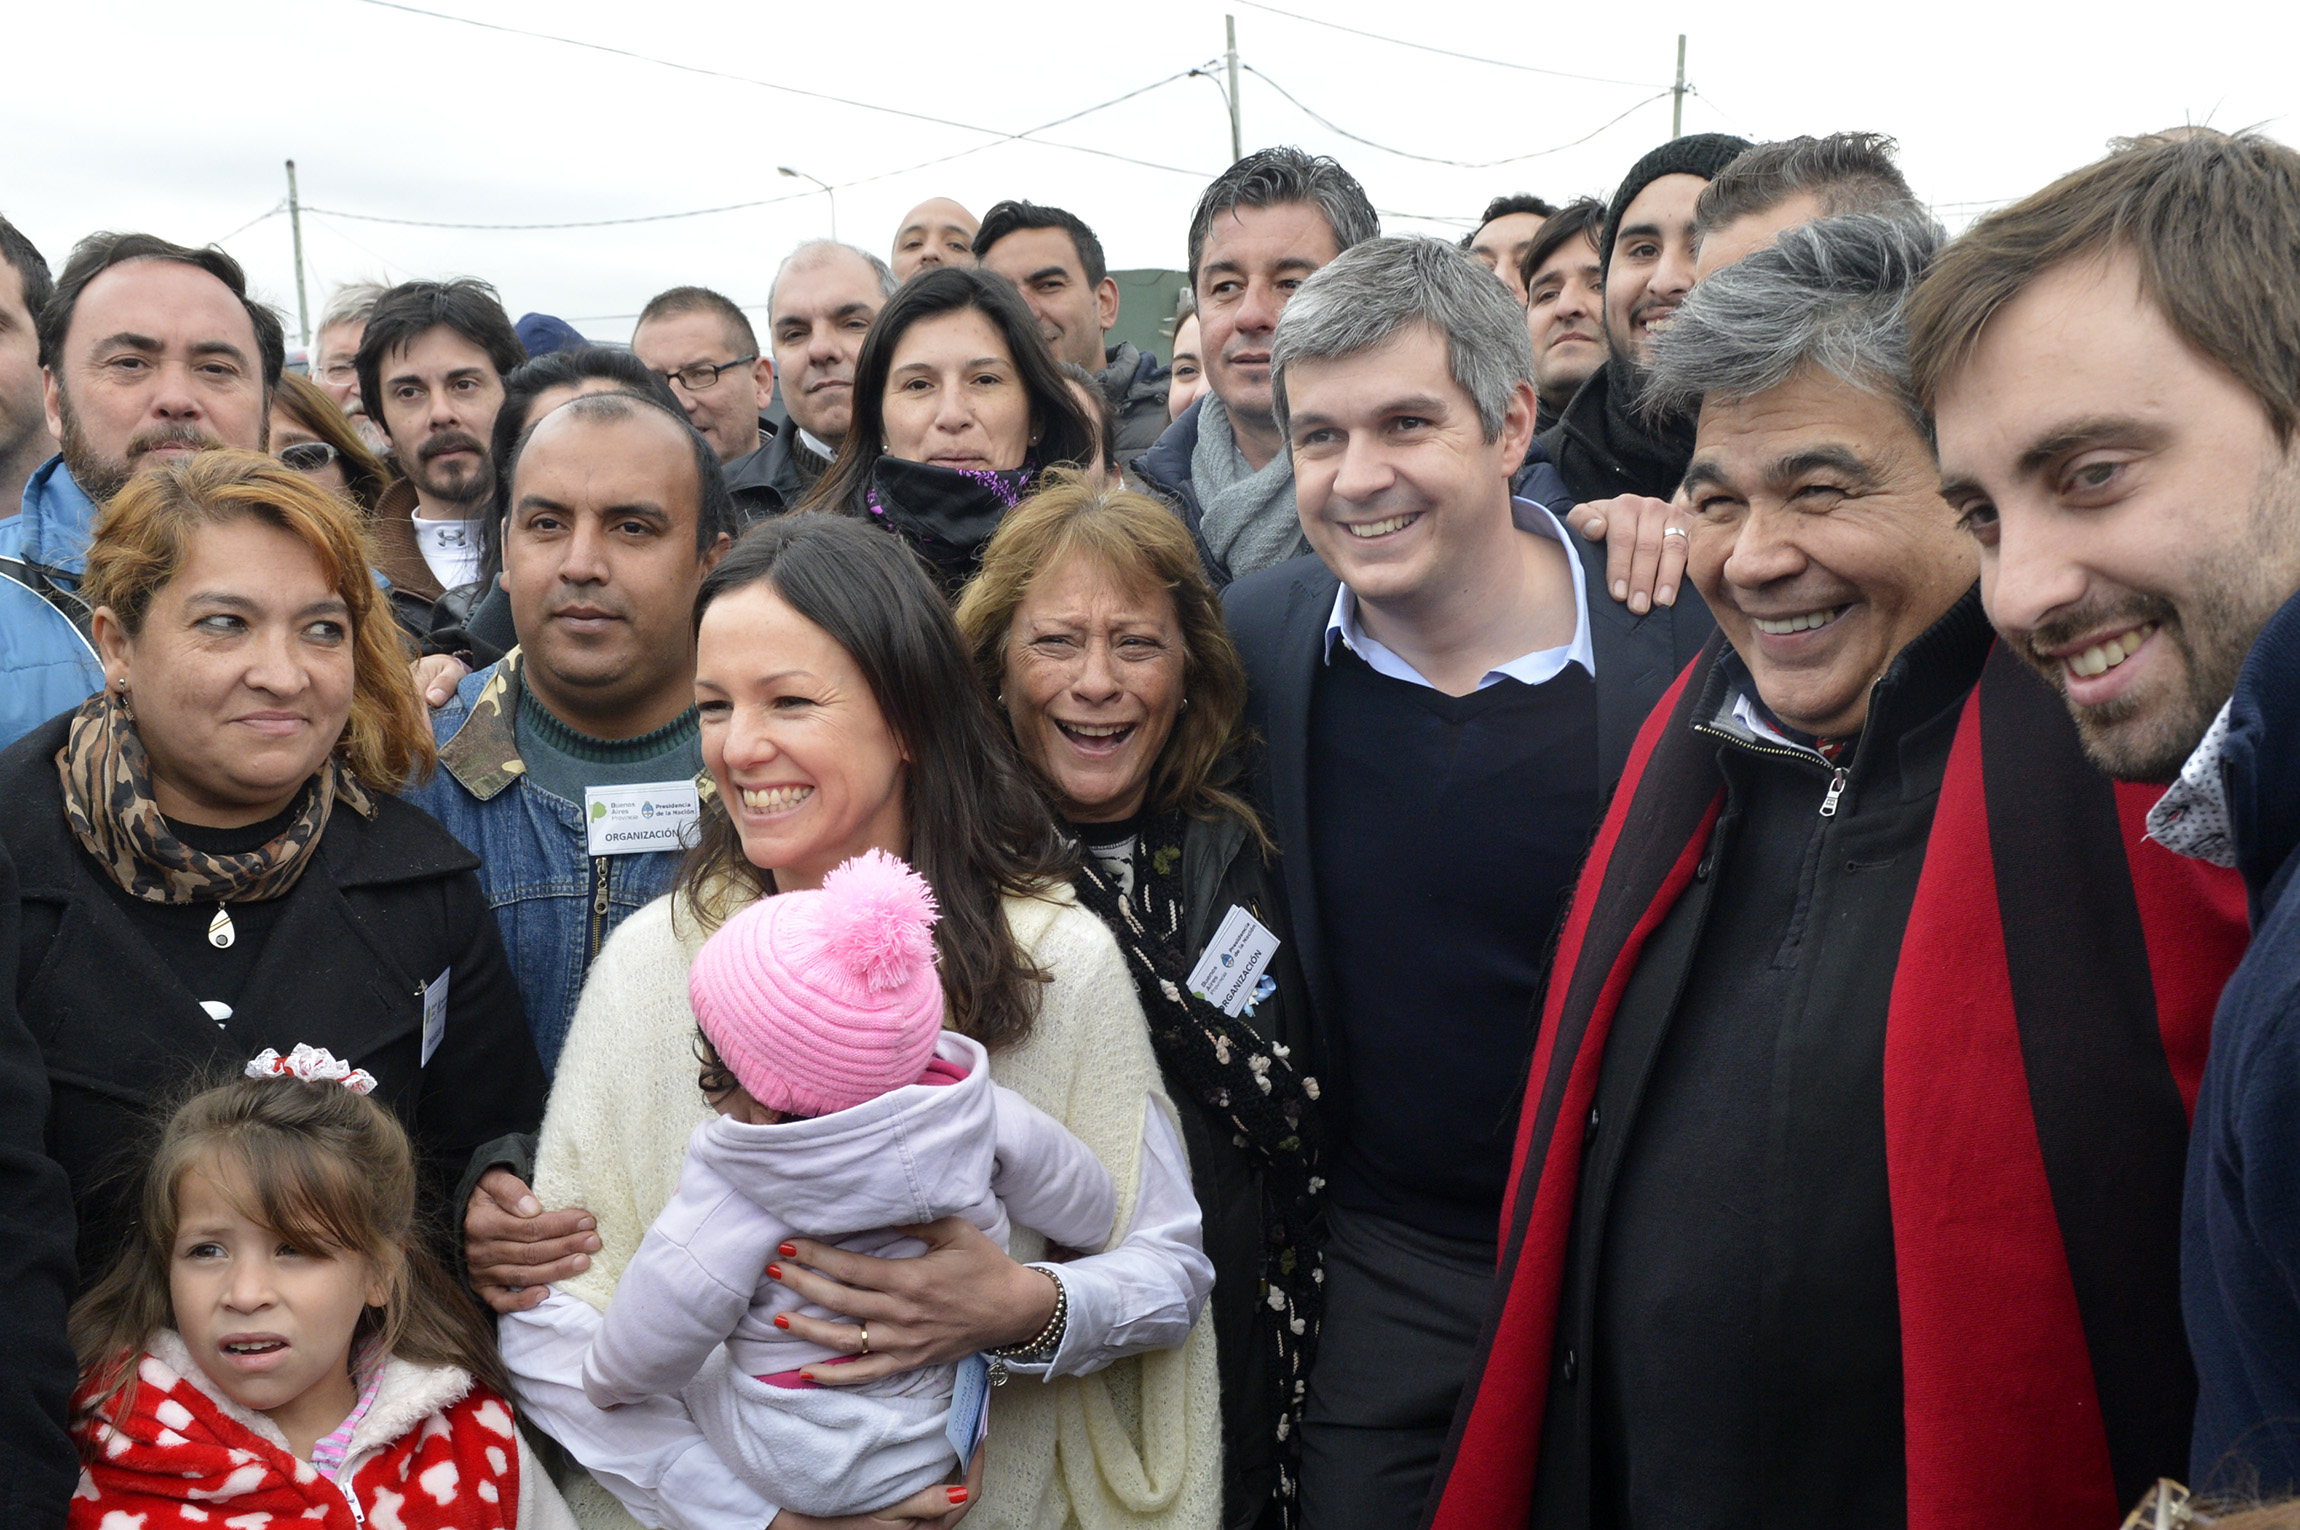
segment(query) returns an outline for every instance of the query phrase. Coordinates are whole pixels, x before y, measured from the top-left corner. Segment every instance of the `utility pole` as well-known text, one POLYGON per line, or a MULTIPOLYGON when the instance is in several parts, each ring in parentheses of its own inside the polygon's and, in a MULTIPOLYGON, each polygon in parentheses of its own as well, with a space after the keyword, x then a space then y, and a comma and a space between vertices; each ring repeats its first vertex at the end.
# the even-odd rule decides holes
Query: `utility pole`
POLYGON ((1240 106, 1240 68, 1234 15, 1225 15, 1227 41, 1226 62, 1228 85, 1228 101, 1233 152, 1233 162, 1243 158, 1240 106))
POLYGON ((822 190, 828 200, 831 238, 835 243, 838 238, 836 216, 835 191, 829 184, 808 173, 789 166, 780 166, 777 173, 785 177, 802 179, 810 182, 822 190))
POLYGON ((288 203, 292 228, 301 343, 308 348, 311 340, 305 277, 303 246, 295 162, 291 159, 285 162, 288 187, 288 203))
POLYGON ((1675 84, 1672 93, 1673 102, 1672 113, 1672 140, 1682 136, 1682 105, 1686 93, 1685 68, 1687 39, 1685 34, 1680 34, 1677 41, 1677 67, 1675 84))

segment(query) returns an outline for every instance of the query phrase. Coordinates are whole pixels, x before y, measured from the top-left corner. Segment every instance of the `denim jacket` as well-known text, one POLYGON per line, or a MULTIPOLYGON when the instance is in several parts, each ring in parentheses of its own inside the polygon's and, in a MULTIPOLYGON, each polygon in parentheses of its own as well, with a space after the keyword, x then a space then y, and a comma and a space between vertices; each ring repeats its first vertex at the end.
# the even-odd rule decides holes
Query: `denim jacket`
MULTIPOLYGON (((402 792, 404 798, 428 811, 481 860, 479 877, 500 929, 547 1076, 554 1071, 589 965, 622 919, 671 889, 681 857, 676 851, 592 857, 580 807, 530 782, 519 756, 515 725, 520 700, 519 649, 505 658, 464 678, 452 699, 431 716, 441 768, 430 781, 402 792)), ((705 774, 697 782, 707 801, 713 789, 705 774)))
POLYGON ((99 509, 70 475, 60 456, 49 459, 27 482, 20 509, 0 519, 0 749, 57 713, 74 707, 105 684, 100 660, 84 633, 85 613, 76 620, 67 610, 78 605, 75 590, 84 571, 85 546, 99 509))

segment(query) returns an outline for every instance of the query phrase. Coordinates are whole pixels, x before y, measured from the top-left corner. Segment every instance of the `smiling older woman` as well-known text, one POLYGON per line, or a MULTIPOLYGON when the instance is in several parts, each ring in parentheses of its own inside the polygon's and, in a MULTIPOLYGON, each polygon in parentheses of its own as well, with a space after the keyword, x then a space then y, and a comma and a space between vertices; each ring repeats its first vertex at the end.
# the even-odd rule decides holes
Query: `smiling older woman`
POLYGON ((1226 785, 1238 770, 1246 678, 1189 533, 1165 505, 1061 473, 999 526, 956 614, 985 686, 998 697, 1022 753, 1085 856, 1074 886, 1082 902, 1104 919, 1127 956, 1168 1092, 1178 1104, 1217 1281, 1214 1308, 1224 1419, 1224 1524, 1242 1530, 1294 1496, 1294 1442, 1320 1315, 1317 1086, 1289 1058, 1309 1009, 1285 922, 1265 874, 1269 843, 1252 808, 1226 785), (1275 951, 1261 977, 1212 1002, 1190 988, 1194 965, 1219 942, 1233 957, 1255 938, 1241 915, 1259 923, 1275 951))
POLYGON ((422 1154, 431 1204, 441 1207, 476 1146, 538 1122, 544 1082, 505 957, 466 851, 430 818, 390 794, 432 755, 392 619, 367 565, 354 509, 303 475, 259 453, 219 450, 137 476, 105 508, 88 552, 86 581, 105 689, 0 753, 0 839, 19 872, 21 940, 7 981, 45 1055, 53 1096, 48 1142, 73 1183, 84 1280, 104 1271, 129 1212, 106 1169, 138 1137, 144 1111, 185 1081, 264 1049, 317 1044, 373 1074, 422 1154))

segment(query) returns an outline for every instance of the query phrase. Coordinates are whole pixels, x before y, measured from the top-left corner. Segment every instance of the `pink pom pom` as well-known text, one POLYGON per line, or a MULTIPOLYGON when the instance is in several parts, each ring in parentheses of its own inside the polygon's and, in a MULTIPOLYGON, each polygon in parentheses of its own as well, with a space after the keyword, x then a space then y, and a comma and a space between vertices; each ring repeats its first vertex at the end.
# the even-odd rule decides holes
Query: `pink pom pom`
POLYGON ((934 960, 931 927, 939 915, 930 886, 902 860, 874 848, 839 865, 823 881, 818 915, 826 932, 825 954, 843 969, 858 975, 873 992, 885 992, 901 987, 918 967, 934 960))

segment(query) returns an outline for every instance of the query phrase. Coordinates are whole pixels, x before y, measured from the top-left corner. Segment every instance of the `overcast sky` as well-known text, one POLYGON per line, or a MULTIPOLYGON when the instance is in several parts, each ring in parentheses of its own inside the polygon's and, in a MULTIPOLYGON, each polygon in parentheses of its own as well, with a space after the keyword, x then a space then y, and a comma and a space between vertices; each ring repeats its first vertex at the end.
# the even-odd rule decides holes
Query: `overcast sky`
POLYGON ((1858 128, 1895 134, 1910 181, 1952 227, 2098 155, 2109 138, 2187 121, 2256 126, 2298 142, 2292 67, 2300 51, 2300 11, 2290 4, 2159 6, 1996 3, 1503 5, 1483 0, 1293 0, 1284 10, 1466 55, 1628 83, 1581 81, 1418 51, 1228 0, 1164 0, 1138 5, 779 3, 750 0, 412 0, 237 0, 191 9, 144 0, 14 6, 0 115, 9 143, 0 206, 56 264, 91 229, 145 229, 190 244, 220 239, 297 327, 292 249, 282 161, 299 163, 310 308, 346 279, 475 274, 497 283, 511 312, 556 312, 593 336, 627 340, 631 315, 661 287, 697 281, 759 306, 782 251, 831 230, 831 197, 777 170, 788 165, 834 185, 838 234, 884 253, 900 213, 927 195, 954 195, 975 211, 1017 194, 1070 207, 1099 231, 1114 267, 1183 265, 1185 223, 1199 188, 1230 159, 1227 107, 1215 81, 1176 76, 1219 60, 1226 10, 1238 21, 1246 147, 1288 142, 1337 157, 1363 181, 1390 231, 1457 232, 1494 193, 1605 194, 1637 155, 1668 136, 1677 33, 1690 34, 1685 128, 1763 138, 1858 128), (635 218, 768 200, 770 204, 673 220, 551 230, 435 229, 352 217, 518 225, 635 218), (547 33, 596 48, 483 29, 470 21, 547 33), (1085 111, 1033 143, 1003 138, 1085 111))

